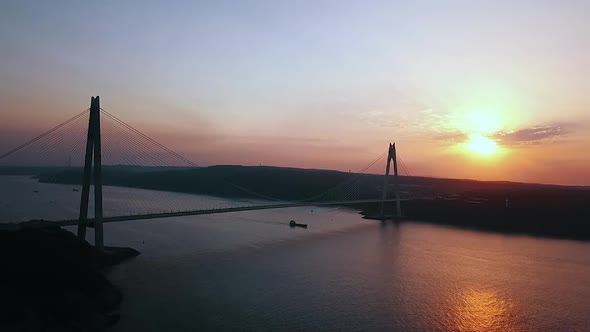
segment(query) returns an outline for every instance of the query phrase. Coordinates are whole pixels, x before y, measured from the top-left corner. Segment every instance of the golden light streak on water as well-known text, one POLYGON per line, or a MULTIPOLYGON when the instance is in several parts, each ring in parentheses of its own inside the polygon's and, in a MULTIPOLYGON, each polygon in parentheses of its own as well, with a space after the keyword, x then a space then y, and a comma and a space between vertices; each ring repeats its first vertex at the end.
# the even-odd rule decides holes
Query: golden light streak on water
POLYGON ((515 325, 513 306, 510 299, 504 298, 495 292, 490 290, 467 289, 456 297, 454 305, 451 311, 447 326, 453 331, 469 332, 484 331, 521 331, 515 325))

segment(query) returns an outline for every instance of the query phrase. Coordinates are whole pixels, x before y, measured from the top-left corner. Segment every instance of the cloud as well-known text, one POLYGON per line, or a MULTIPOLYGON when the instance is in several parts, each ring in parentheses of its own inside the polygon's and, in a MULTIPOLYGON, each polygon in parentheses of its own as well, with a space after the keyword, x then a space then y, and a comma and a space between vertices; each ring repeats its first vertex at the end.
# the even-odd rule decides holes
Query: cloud
MULTIPOLYGON (((573 132, 575 125, 571 124, 557 123, 559 124, 541 125, 509 131, 500 131, 486 135, 483 135, 493 140, 500 145, 509 146, 518 146, 535 145, 544 143, 553 142, 573 132)), ((459 130, 451 130, 447 131, 441 131, 433 133, 432 137, 437 140, 452 143, 460 143, 469 141, 470 133, 459 130)))
POLYGON ((467 133, 456 131, 457 132, 439 133, 434 135, 434 139, 454 143, 463 142, 467 141, 467 140, 469 136, 467 133))
POLYGON ((412 121, 408 118, 410 117, 406 112, 398 111, 400 112, 387 111, 379 109, 374 109, 367 111, 360 112, 356 115, 358 120, 367 124, 372 127, 392 128, 403 129, 412 125, 412 121))
POLYGON ((538 126, 507 132, 499 132, 490 137, 503 145, 507 145, 511 146, 518 145, 526 145, 539 144, 543 142, 552 141, 568 133, 567 126, 562 124, 552 124, 554 125, 538 126))

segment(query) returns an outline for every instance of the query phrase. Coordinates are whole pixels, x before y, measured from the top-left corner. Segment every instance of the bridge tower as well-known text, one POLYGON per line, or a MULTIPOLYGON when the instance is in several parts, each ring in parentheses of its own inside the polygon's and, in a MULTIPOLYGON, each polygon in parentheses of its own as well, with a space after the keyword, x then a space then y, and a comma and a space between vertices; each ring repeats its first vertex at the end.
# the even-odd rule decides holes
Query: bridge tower
POLYGON ((91 98, 90 112, 86 146, 84 170, 83 175, 83 182, 80 207, 78 228, 77 232, 79 238, 85 240, 86 236, 89 202, 90 187, 92 175, 94 184, 94 221, 93 226, 95 230, 95 247, 100 251, 104 250, 103 225, 102 183, 101 158, 101 140, 100 117, 100 105, 99 96, 91 98), (93 160, 94 162, 94 170, 93 167, 93 160))
POLYGON ((394 176, 393 187, 395 195, 396 205, 396 217, 399 218, 401 217, 401 206, 399 192, 399 181, 396 148, 395 143, 390 143, 389 146, 387 161, 386 166, 386 170, 384 178, 384 182, 382 194, 382 200, 380 208, 380 216, 384 217, 385 200, 387 200, 389 186, 389 182, 390 166, 393 160, 394 176))

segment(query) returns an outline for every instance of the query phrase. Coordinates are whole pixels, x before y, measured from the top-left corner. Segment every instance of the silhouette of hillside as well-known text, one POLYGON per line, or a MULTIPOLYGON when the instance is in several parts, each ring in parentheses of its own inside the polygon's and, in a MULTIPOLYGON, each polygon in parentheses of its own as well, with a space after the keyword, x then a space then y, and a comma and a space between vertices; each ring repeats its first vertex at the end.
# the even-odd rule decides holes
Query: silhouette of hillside
MULTIPOLYGON (((108 166, 103 168, 103 184, 108 185, 210 195, 225 197, 256 198, 269 197, 285 200, 294 200, 306 198, 316 195, 358 175, 354 173, 347 173, 338 171, 261 166, 242 166, 221 165, 202 168, 184 168, 166 169, 156 168, 116 166, 108 166)), ((70 184, 80 184, 82 177, 82 169, 78 168, 41 172, 39 178, 41 182, 48 182, 70 184)), ((355 183, 358 190, 367 194, 374 194, 379 191, 382 184, 381 177, 376 175, 364 175, 355 183)))
MULTIPOLYGON (((586 187, 573 187, 498 181, 492 182, 470 180, 442 179, 423 177, 399 177, 401 197, 425 197, 429 198, 402 202, 403 216, 409 220, 416 220, 509 233, 523 233, 543 236, 590 240, 590 189, 586 187)), ((366 175, 329 170, 305 169, 263 166, 240 166, 222 165, 203 168, 157 168, 133 166, 106 166, 103 170, 103 184, 108 185, 200 194, 238 198, 254 198, 271 197, 284 200, 297 200, 312 197, 351 179, 356 179, 354 188, 360 197, 380 197, 383 183, 383 176, 370 174, 366 175)), ((81 184, 82 168, 36 170, 40 181, 69 184, 81 184)), ((379 211, 379 204, 354 205, 370 218, 376 217, 379 211)), ((393 215, 394 204, 387 204, 386 215, 393 215)))
MULTIPOLYGON (((103 166, 103 184, 108 185, 201 194, 218 195, 226 197, 258 197, 254 192, 263 195, 288 200, 305 198, 315 195, 354 178, 355 189, 367 195, 374 195, 382 190, 383 176, 373 174, 361 174, 329 170, 290 168, 286 167, 220 165, 200 168, 151 167, 135 166, 103 166), (245 190, 235 189, 240 187, 245 190)), ((573 193, 586 190, 586 188, 498 181, 484 181, 422 177, 407 177, 399 176, 400 190, 408 194, 424 196, 465 195, 477 196, 480 191, 484 191, 502 196, 502 200, 513 191, 526 190, 543 192, 551 189, 560 194, 573 193)), ((80 184, 83 170, 79 168, 37 168, 29 170, 29 174, 37 175, 40 181, 67 184, 80 184)), ((0 175, 5 173, 0 167, 0 175)), ((19 171, 13 170, 14 175, 19 171)))

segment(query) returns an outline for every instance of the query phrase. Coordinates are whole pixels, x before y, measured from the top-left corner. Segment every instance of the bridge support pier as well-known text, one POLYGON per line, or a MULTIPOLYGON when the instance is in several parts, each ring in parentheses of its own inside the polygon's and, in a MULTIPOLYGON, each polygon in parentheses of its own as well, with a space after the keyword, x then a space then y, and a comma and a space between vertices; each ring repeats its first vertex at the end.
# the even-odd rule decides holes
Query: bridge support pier
POLYGON ((382 194, 382 200, 380 208, 380 216, 383 218, 385 215, 385 200, 387 200, 389 185, 390 165, 393 160, 394 175, 394 179, 393 183, 395 196, 396 208, 396 217, 399 218, 401 217, 401 205, 399 193, 399 181, 396 150, 395 143, 390 143, 389 146, 387 161, 386 166, 386 170, 384 178, 384 182, 382 194))
POLYGON ((103 225, 102 186, 102 173, 101 168, 102 164, 101 157, 100 103, 99 97, 97 96, 91 98, 90 112, 86 148, 81 197, 78 228, 77 233, 79 238, 85 240, 88 216, 90 189, 91 179, 93 174, 94 190, 94 218, 95 240, 95 247, 100 251, 104 250, 103 225), (92 166, 94 158, 94 170, 92 166))

